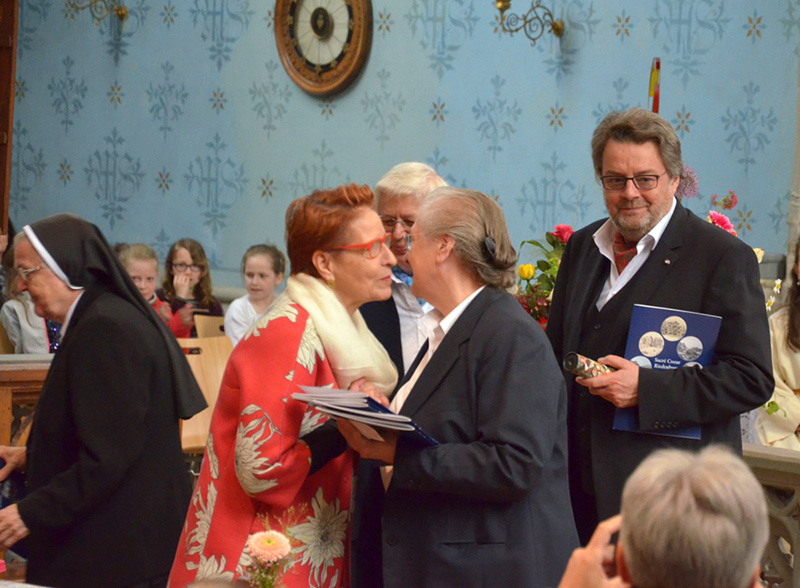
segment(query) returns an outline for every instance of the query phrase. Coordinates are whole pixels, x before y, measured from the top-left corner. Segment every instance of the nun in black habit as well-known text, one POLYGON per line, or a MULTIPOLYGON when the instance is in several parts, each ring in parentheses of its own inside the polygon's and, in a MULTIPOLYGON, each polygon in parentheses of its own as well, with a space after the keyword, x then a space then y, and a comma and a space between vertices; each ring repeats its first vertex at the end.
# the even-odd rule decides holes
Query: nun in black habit
POLYGON ((73 215, 59 214, 26 226, 15 242, 16 264, 20 272, 19 289, 30 291, 37 314, 63 323, 61 347, 54 356, 36 411, 27 449, 0 447, 0 456, 9 463, 0 472, 0 479, 8 476, 13 468, 25 469, 27 494, 17 503, 0 511, 0 543, 7 547, 29 534, 27 582, 59 588, 153 588, 165 586, 192 491, 180 444, 178 419, 192 416, 207 406, 183 355, 170 331, 140 294, 97 227, 73 215))

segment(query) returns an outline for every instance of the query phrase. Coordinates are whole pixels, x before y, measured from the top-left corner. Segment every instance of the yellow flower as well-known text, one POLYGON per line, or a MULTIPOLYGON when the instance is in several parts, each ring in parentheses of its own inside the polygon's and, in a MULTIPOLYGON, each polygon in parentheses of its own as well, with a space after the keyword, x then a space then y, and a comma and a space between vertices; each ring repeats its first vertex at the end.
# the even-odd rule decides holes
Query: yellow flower
POLYGON ((534 277, 535 273, 535 268, 533 264, 523 264, 517 268, 517 273, 520 278, 524 280, 530 280, 534 277))

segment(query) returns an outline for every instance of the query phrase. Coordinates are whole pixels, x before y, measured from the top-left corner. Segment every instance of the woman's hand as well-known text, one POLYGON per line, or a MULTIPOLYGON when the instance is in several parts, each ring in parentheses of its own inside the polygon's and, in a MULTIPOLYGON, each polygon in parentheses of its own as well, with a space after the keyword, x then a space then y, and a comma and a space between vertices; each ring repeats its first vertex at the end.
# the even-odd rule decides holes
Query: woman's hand
POLYGON ((351 447, 360 454, 362 458, 380 460, 387 464, 393 464, 396 451, 396 447, 399 433, 396 431, 382 429, 380 433, 383 437, 385 441, 377 441, 369 439, 363 436, 349 420, 345 419, 337 419, 338 427, 339 431, 351 447))
POLYGON ((173 285, 177 296, 181 298, 187 299, 191 298, 191 277, 185 272, 173 275, 173 285))
POLYGON ((379 392, 373 383, 368 382, 364 376, 352 382, 348 389, 352 391, 358 391, 364 393, 387 408, 389 407, 389 402, 385 395, 379 392))
POLYGON ((0 511, 0 546, 8 548, 31 533, 19 515, 17 504, 13 504, 1 510, 0 511))
POLYGON ((25 447, 0 446, 0 456, 6 463, 0 470, 0 481, 7 479, 13 471, 17 470, 21 471, 25 469, 27 452, 25 447))

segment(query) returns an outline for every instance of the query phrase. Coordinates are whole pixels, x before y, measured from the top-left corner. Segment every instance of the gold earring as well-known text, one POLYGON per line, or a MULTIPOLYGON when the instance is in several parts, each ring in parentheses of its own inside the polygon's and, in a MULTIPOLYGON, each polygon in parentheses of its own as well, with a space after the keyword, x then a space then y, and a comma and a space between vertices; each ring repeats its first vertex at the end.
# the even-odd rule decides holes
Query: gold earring
POLYGON ((331 278, 332 279, 327 280, 327 284, 329 288, 334 289, 335 285, 335 280, 331 278))

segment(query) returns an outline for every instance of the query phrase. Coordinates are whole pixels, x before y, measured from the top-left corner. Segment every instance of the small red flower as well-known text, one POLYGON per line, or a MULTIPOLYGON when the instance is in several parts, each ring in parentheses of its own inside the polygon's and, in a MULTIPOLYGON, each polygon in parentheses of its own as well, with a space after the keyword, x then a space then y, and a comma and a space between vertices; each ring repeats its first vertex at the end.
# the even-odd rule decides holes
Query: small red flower
POLYGON ((573 228, 569 225, 563 224, 559 224, 555 226, 552 234, 559 239, 562 243, 566 244, 569 239, 574 232, 573 228))
POLYGON ((732 210, 738 203, 738 199, 736 195, 733 190, 729 190, 728 195, 724 200, 725 202, 723 208, 727 210, 732 210))

